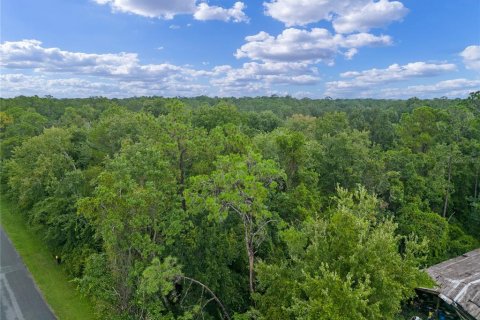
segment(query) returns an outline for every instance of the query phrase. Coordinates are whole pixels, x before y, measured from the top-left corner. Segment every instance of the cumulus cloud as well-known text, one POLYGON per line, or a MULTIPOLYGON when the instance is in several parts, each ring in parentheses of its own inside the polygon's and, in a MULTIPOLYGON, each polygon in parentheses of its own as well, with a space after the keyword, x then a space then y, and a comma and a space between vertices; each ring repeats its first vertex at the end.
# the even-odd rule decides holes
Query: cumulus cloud
POLYGON ((451 98, 464 97, 473 91, 477 91, 480 86, 480 80, 474 80, 462 78, 456 79, 446 80, 431 84, 408 86, 404 88, 386 88, 381 90, 380 95, 385 98, 407 98, 415 96, 425 98, 431 98, 441 96, 445 96, 451 98))
POLYGON ((349 59, 357 52, 356 48, 367 46, 375 46, 388 45, 392 43, 392 39, 388 36, 383 35, 377 36, 367 33, 359 33, 346 36, 338 34, 332 35, 327 29, 319 28, 314 28, 309 31, 295 28, 289 28, 284 30, 281 34, 275 37, 263 31, 255 35, 246 37, 247 43, 241 46, 234 55, 238 58, 249 58, 253 60, 290 62, 297 61, 315 63, 322 61, 328 63, 333 63, 333 58, 343 49, 349 49, 345 54, 349 59))
POLYGON ((94 0, 97 4, 110 6, 114 12, 121 12, 130 13, 150 18, 173 19, 176 15, 185 14, 192 14, 196 20, 217 20, 239 22, 247 22, 248 18, 243 11, 245 8, 244 2, 236 2, 231 9, 227 9, 217 6, 210 6, 205 2, 197 3, 197 0, 177 0, 173 1, 165 0, 94 0))
MULTIPOLYGON (((248 43, 257 43, 258 47, 246 49, 239 54, 254 60, 237 67, 226 65, 197 68, 166 63, 142 64, 137 54, 124 52, 99 54, 68 51, 52 47, 46 47, 36 40, 8 41, 0 44, 0 65, 2 72, 0 79, 1 95, 5 97, 19 95, 53 95, 59 97, 81 97, 96 96, 121 97, 148 95, 179 96, 213 95, 226 96, 265 95, 291 92, 293 86, 299 86, 303 89, 310 85, 312 92, 319 93, 316 86, 321 80, 320 72, 314 64, 317 61, 330 61, 336 53, 348 57, 356 54, 357 46, 384 43, 381 38, 368 34, 332 35, 324 29, 310 30, 287 29, 292 30, 293 34, 285 33, 275 37, 263 32, 246 38, 248 43)), ((429 78, 454 72, 457 66, 450 63, 413 62, 404 65, 394 64, 386 68, 344 72, 338 81, 327 82, 325 94, 336 97, 383 97, 436 96, 445 95, 454 97, 463 96, 479 87, 480 80, 455 79, 432 84, 390 89, 388 84, 422 78, 429 78)))
POLYGON ((144 65, 140 64, 137 53, 120 53, 96 54, 66 51, 56 48, 44 48, 39 40, 20 40, 22 41, 10 42, 8 41, 0 44, 0 66, 10 69, 32 69, 37 72, 62 73, 69 73, 81 75, 110 77, 120 79, 132 79, 137 78, 147 80, 156 80, 164 78, 186 79, 190 77, 201 76, 204 72, 189 68, 166 63, 158 64, 150 64, 144 65))
POLYGON ((267 62, 263 63, 253 62, 248 62, 237 68, 227 65, 218 66, 213 68, 210 77, 210 82, 213 87, 217 88, 219 96, 267 95, 280 92, 272 89, 273 87, 282 86, 296 86, 313 85, 318 83, 320 79, 318 69, 306 63, 296 62, 267 62))
POLYGON ((480 46, 476 45, 472 45, 467 47, 460 53, 460 54, 467 69, 476 70, 476 71, 480 71, 480 46))
POLYGON ((197 8, 196 12, 194 14, 194 19, 203 21, 208 20, 215 20, 239 22, 248 22, 249 19, 243 11, 245 7, 244 3, 240 2, 236 2, 231 9, 227 9, 217 6, 210 6, 206 3, 200 3, 197 8))
POLYGON ((99 96, 122 97, 126 97, 127 92, 122 92, 119 86, 110 82, 89 80, 77 78, 62 78, 50 79, 43 75, 6 74, 0 75, 0 82, 2 89, 2 97, 12 97, 20 95, 53 95, 57 97, 82 97, 99 96))
POLYGON ((334 12, 338 12, 346 10, 352 1, 349 0, 345 1, 325 0, 321 1, 311 0, 272 0, 272 1, 264 3, 265 9, 265 14, 284 23, 288 27, 297 25, 302 26, 322 20, 331 20, 334 12))
POLYGON ((227 65, 217 66, 207 70, 197 69, 190 66, 180 66, 167 63, 151 64, 142 64, 136 54, 126 53, 95 54, 67 51, 57 48, 44 47, 39 40, 23 40, 15 42, 5 42, 0 45, 0 65, 2 69, 17 72, 5 74, 1 77, 2 96, 11 96, 19 94, 29 94, 79 97, 96 95, 119 97, 144 95, 187 96, 208 94, 213 95, 227 95, 264 94, 274 91, 272 87, 296 85, 310 85, 319 81, 318 70, 307 63, 299 62, 248 62, 237 68, 227 65))
POLYGON ((366 82, 371 83, 375 82, 396 81, 402 80, 414 77, 426 77, 435 76, 447 72, 455 71, 456 67, 454 64, 446 63, 439 64, 422 62, 414 62, 403 65, 393 64, 384 69, 376 69, 376 68, 358 72, 359 71, 350 71, 341 74, 341 77, 348 78, 353 78, 362 82, 366 82))
POLYGON ((401 2, 395 1, 381 0, 377 2, 370 2, 358 10, 344 12, 346 13, 333 20, 333 26, 336 31, 340 33, 349 33, 357 31, 366 32, 373 28, 383 27, 393 21, 401 21, 408 11, 401 2))
POLYGON ((74 72, 103 75, 116 75, 129 74, 138 63, 138 58, 136 54, 131 53, 103 54, 92 54, 77 52, 70 52, 62 50, 58 48, 44 48, 39 40, 23 40, 11 42, 9 41, 0 44, 0 66, 8 68, 23 69, 36 69, 40 71, 49 71, 74 72))
POLYGON ((373 28, 382 27, 394 21, 399 21, 409 12, 400 1, 378 0, 380 1, 368 0, 304 0, 272 0, 269 2, 264 3, 265 9, 265 13, 273 18, 282 22, 288 27, 295 26, 304 26, 311 23, 318 22, 322 20, 331 21, 335 30, 341 33, 349 33, 357 31, 366 32, 373 28))
POLYGON ((358 49, 354 48, 352 48, 348 50, 344 53, 344 55, 347 60, 351 60, 354 56, 355 55, 358 53, 358 49))
POLYGON ((182 14, 193 14, 196 9, 196 0, 177 0, 173 1, 165 0, 93 0, 100 5, 110 5, 114 12, 120 12, 131 13, 147 17, 154 18, 172 19, 175 15, 182 14))
POLYGON ((258 85, 264 84, 267 85, 276 84, 299 85, 310 85, 318 83, 319 80, 318 71, 315 67, 311 67, 309 64, 296 62, 291 63, 279 62, 281 63, 271 62, 260 63, 254 62, 244 63, 241 68, 234 68, 230 66, 218 66, 213 69, 212 79, 211 83, 225 90, 231 90, 234 88, 240 88, 244 87, 248 84, 256 83, 258 85))
POLYGON ((78 77, 64 77, 56 75, 54 79, 46 75, 2 74, 0 77, 0 84, 2 88, 1 97, 12 97, 20 95, 52 95, 56 97, 84 97, 99 96, 123 98, 135 96, 147 96, 158 95, 171 97, 176 96, 194 96, 210 94, 208 85, 199 83, 179 82, 171 81, 168 79, 153 82, 149 81, 136 80, 130 81, 89 77, 82 78, 78 77))
POLYGON ((403 65, 394 64, 384 69, 372 69, 361 71, 351 71, 340 74, 341 78, 346 78, 347 80, 334 81, 326 83, 326 94, 330 96, 343 96, 356 95, 361 91, 373 87, 380 87, 387 84, 408 80, 415 78, 424 78, 433 77, 455 71, 457 69, 454 64, 446 63, 436 63, 414 62, 403 65))

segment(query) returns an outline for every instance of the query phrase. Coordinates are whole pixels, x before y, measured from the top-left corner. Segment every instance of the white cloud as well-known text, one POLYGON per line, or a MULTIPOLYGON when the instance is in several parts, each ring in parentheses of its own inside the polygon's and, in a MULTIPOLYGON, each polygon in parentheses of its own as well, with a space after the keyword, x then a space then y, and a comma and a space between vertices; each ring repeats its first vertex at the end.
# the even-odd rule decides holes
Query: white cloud
POLYGON ((36 40, 24 40, 15 42, 5 42, 0 45, 0 66, 10 69, 32 69, 37 72, 58 73, 68 73, 80 75, 97 76, 128 80, 136 79, 142 79, 146 81, 165 79, 178 79, 178 80, 205 75, 203 71, 171 64, 167 63, 141 65, 136 53, 123 53, 94 54, 77 52, 65 51, 58 48, 47 48, 43 47, 41 42, 36 40))
POLYGON ((19 95, 53 95, 57 97, 79 97, 102 96, 120 97, 125 96, 125 91, 123 94, 118 86, 109 82, 88 80, 77 78, 66 78, 50 79, 44 76, 35 76, 20 74, 2 74, 0 77, 0 82, 2 89, 2 97, 13 97, 19 95))
POLYGON ((284 23, 288 27, 297 25, 302 26, 322 20, 331 20, 332 16, 332 13, 346 10, 352 1, 348 0, 345 1, 325 0, 318 1, 314 0, 272 0, 272 1, 264 3, 265 9, 265 14, 284 23))
POLYGON ((480 46, 476 45, 472 45, 467 47, 460 53, 460 54, 467 69, 476 70, 476 71, 480 71, 480 46))
POLYGON ((333 26, 336 31, 340 33, 349 33, 357 31, 365 32, 373 28, 382 27, 393 21, 398 21, 402 19, 408 11, 401 2, 384 0, 380 0, 377 2, 371 2, 358 10, 347 12, 344 14, 333 20, 333 26))
POLYGON ((196 9, 196 0, 177 0, 173 1, 165 0, 93 0, 100 5, 110 5, 114 12, 118 11, 119 12, 131 13, 147 17, 154 18, 172 19, 175 15, 182 14, 193 14, 196 9))
POLYGON ((117 97, 145 95, 186 96, 207 94, 214 95, 241 95, 273 92, 272 87, 296 85, 310 85, 319 82, 318 70, 307 63, 299 62, 248 62, 237 68, 227 65, 214 67, 208 70, 196 69, 191 66, 179 66, 167 63, 151 64, 141 64, 137 55, 132 53, 94 54, 66 51, 61 49, 44 47, 39 40, 23 40, 15 42, 5 42, 0 45, 0 51, 2 72, 6 70, 17 72, 2 75, 2 96, 10 96, 20 94, 32 94, 42 95, 49 94, 61 97, 69 96, 76 97, 98 95, 117 97))
MULTIPOLYGON (((20 95, 53 95, 59 97, 82 97, 95 96, 124 97, 145 95, 182 96, 211 95, 227 96, 262 95, 291 93, 294 86, 304 89, 310 86, 315 94, 320 94, 316 86, 321 79, 318 69, 312 64, 319 60, 329 61, 338 53, 347 57, 355 54, 358 46, 383 41, 378 37, 366 34, 342 35, 332 35, 324 29, 308 31, 288 28, 293 31, 293 35, 284 32, 276 38, 264 32, 247 38, 248 44, 256 41, 262 50, 254 51, 248 48, 246 57, 256 60, 243 63, 239 68, 226 65, 197 68, 186 65, 181 66, 168 63, 142 64, 136 53, 106 53, 102 54, 75 52, 44 46, 37 40, 10 41, 0 44, 0 65, 2 73, 0 77, 1 96, 6 97, 20 95), (319 52, 331 52, 323 57, 319 52)), ((414 62, 403 65, 394 64, 386 68, 344 72, 339 76, 343 79, 326 83, 326 95, 338 97, 387 97, 432 96, 464 96, 480 86, 480 80, 456 79, 432 84, 393 88, 386 85, 403 81, 407 84, 414 79, 427 78, 447 74, 456 70, 455 64, 414 62)))
POLYGON ((377 36, 369 33, 357 33, 346 36, 338 35, 335 36, 340 40, 338 40, 339 46, 347 48, 357 48, 367 46, 378 46, 391 45, 393 41, 390 36, 384 35, 377 36))
POLYGON ((58 48, 43 48, 41 42, 36 40, 21 40, 23 41, 10 42, 8 41, 0 44, 0 66, 8 68, 23 69, 37 69, 40 71, 48 71, 73 72, 103 75, 116 75, 129 74, 135 67, 138 63, 138 58, 136 54, 131 53, 103 54, 92 54, 77 52, 64 51, 58 48))
POLYGON ((352 48, 348 50, 344 53, 344 57, 345 56, 347 60, 351 60, 354 56, 355 55, 358 53, 358 49, 354 48, 352 48))
POLYGON ((231 9, 227 9, 216 6, 210 6, 206 3, 200 3, 197 8, 196 12, 194 14, 194 19, 203 21, 208 20, 215 20, 239 22, 248 22, 249 20, 245 13, 243 11, 245 7, 244 3, 240 2, 236 2, 231 9))
POLYGON ((361 33, 345 36, 339 34, 333 35, 326 29, 320 28, 314 28, 309 31, 293 28, 288 28, 276 37, 270 35, 263 31, 255 35, 246 37, 247 43, 241 46, 234 55, 238 58, 249 58, 254 60, 269 61, 277 61, 290 62, 297 61, 314 63, 322 61, 328 63, 332 63, 335 56, 342 49, 349 49, 347 56, 352 56, 358 52, 350 49, 366 46, 373 46, 388 45, 392 43, 391 37, 382 35, 378 36, 366 33, 361 33))
POLYGON ((387 98, 406 98, 415 96, 425 98, 430 98, 444 96, 451 98, 462 97, 468 96, 467 95, 472 92, 477 91, 480 86, 480 80, 475 80, 461 78, 457 79, 445 80, 432 84, 408 86, 405 88, 386 88, 381 91, 380 96, 387 98))
POLYGON ((317 69, 304 63, 289 63, 281 62, 282 63, 271 62, 261 63, 253 62, 245 63, 241 68, 233 68, 230 66, 218 66, 213 69, 213 74, 216 78, 212 82, 216 84, 221 84, 224 86, 240 85, 246 82, 278 83, 289 84, 314 84, 318 82, 319 78, 317 69))
POLYGON ((66 97, 85 97, 96 96, 117 97, 148 96, 154 95, 169 96, 195 96, 208 94, 209 86, 196 83, 192 83, 164 81, 155 82, 138 80, 132 81, 118 81, 109 79, 68 77, 51 78, 44 75, 0 74, 1 97, 12 97, 20 95, 52 95, 59 98, 66 97))
POLYGON ((219 90, 219 95, 224 96, 232 95, 239 96, 246 94, 264 94, 273 92, 271 88, 277 86, 294 86, 313 85, 319 82, 320 78, 318 74, 318 70, 306 63, 296 62, 268 62, 262 63, 254 62, 245 63, 239 68, 234 68, 228 65, 218 66, 212 69, 212 73, 210 83, 219 90))
POLYGON ((121 12, 130 13, 150 18, 173 19, 176 15, 185 14, 191 14, 197 20, 217 20, 239 22, 247 22, 248 18, 243 11, 245 7, 244 2, 236 2, 231 9, 227 9, 217 6, 210 6, 205 2, 201 2, 197 4, 198 0, 94 0, 97 4, 104 5, 110 5, 114 12, 121 12))
POLYGON ((444 73, 457 70, 455 64, 445 63, 440 64, 421 62, 414 62, 403 65, 393 64, 385 69, 371 69, 359 72, 355 71, 346 72, 341 74, 341 77, 348 78, 353 78, 360 81, 370 83, 402 80, 414 77, 426 77, 435 76, 444 73))
POLYGON ((264 3, 265 9, 265 14, 284 23, 287 27, 296 26, 304 26, 311 23, 318 22, 322 20, 331 21, 336 31, 342 33, 348 33, 358 31, 365 32, 373 28, 382 27, 394 21, 399 21, 406 15, 408 11, 401 2, 397 1, 381 0, 377 1, 371 0, 272 0, 269 2, 264 3))
POLYGON ((341 78, 346 78, 349 80, 334 81, 326 83, 326 95, 333 96, 346 96, 355 95, 362 91, 370 93, 368 89, 373 87, 380 88, 385 85, 395 82, 410 80, 416 78, 424 78, 433 77, 455 71, 457 69, 454 64, 446 63, 434 64, 436 63, 416 62, 403 65, 394 64, 384 69, 372 69, 361 71, 351 71, 340 74, 341 78))

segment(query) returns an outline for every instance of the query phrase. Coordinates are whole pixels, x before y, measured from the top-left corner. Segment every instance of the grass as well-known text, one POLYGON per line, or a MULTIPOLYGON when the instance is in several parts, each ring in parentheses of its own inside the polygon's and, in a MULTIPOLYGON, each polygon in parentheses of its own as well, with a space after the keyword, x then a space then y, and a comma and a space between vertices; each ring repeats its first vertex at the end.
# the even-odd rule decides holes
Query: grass
POLYGON ((82 296, 76 289, 74 284, 70 282, 65 271, 55 261, 52 254, 43 243, 41 236, 27 225, 22 214, 19 213, 4 197, 0 197, 0 223, 11 240, 34 279, 39 289, 59 320, 82 320, 95 319, 93 304, 86 298, 82 296))

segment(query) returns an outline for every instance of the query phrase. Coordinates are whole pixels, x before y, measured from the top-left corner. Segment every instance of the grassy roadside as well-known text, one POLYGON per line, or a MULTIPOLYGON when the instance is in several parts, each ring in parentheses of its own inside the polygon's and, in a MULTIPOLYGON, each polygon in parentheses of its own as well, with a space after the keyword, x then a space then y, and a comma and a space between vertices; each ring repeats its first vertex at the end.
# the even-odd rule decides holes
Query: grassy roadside
POLYGON ((41 237, 26 224, 21 214, 17 214, 13 206, 7 200, 0 196, 0 223, 22 258, 47 302, 60 320, 83 320, 94 319, 94 312, 92 303, 87 299, 81 296, 69 279, 63 269, 55 263, 52 255, 43 243, 41 237))

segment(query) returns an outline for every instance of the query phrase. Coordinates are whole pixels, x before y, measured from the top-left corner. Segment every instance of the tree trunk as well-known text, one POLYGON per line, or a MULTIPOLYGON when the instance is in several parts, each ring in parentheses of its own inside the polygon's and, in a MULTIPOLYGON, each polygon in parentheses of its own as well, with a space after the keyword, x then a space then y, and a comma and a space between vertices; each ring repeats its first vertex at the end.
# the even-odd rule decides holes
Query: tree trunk
POLYGON ((451 178, 452 157, 452 156, 451 152, 449 157, 448 164, 448 177, 447 184, 445 192, 445 198, 443 212, 443 216, 445 219, 446 215, 448 206, 449 193, 451 178))
POLYGON ((252 230, 253 228, 253 218, 251 215, 243 213, 233 206, 230 207, 235 210, 241 217, 243 221, 244 227, 244 237, 249 263, 249 285, 250 293, 254 293, 255 290, 254 285, 254 267, 255 257, 254 234, 252 230))
POLYGON ((201 286, 203 288, 210 294, 212 298, 219 306, 220 307, 225 319, 229 320, 231 319, 225 307, 221 301, 209 287, 197 280, 183 275, 179 275, 176 277, 188 280, 196 284, 201 286))
POLYGON ((475 178, 474 193, 474 200, 476 200, 478 196, 478 183, 479 170, 477 166, 475 178))
POLYGON ((255 292, 254 281, 254 261, 255 257, 254 255, 253 248, 250 248, 249 251, 248 255, 249 259, 249 284, 250 292, 253 293, 255 292))
POLYGON ((178 145, 180 153, 179 160, 180 181, 179 193, 181 197, 181 202, 183 211, 187 211, 185 196, 184 197, 185 181, 185 161, 184 159, 186 150, 185 149, 180 147, 180 144, 178 145))

